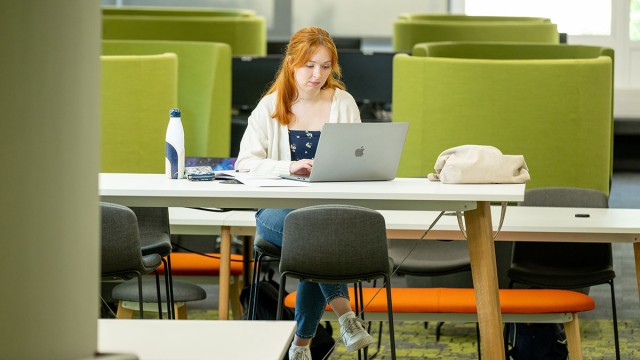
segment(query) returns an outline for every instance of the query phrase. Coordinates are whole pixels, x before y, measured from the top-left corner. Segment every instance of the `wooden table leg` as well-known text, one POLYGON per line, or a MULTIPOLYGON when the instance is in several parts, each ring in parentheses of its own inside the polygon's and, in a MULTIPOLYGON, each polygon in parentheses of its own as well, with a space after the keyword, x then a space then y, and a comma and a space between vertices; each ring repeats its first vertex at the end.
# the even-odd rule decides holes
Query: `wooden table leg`
POLYGON ((573 320, 564 324, 565 332, 567 338, 567 342, 570 360, 582 360, 582 355, 581 342, 578 313, 574 313, 573 316, 573 320))
POLYGON ((221 226, 220 261, 219 284, 219 293, 218 320, 229 320, 229 298, 230 276, 231 239, 231 234, 229 226, 221 226))
POLYGON ((478 202, 476 210, 465 211, 465 221, 473 281, 478 314, 478 318, 481 337, 481 345, 482 359, 505 360, 505 353, 502 326, 502 322, 498 288, 497 271, 490 206, 489 202, 478 202))

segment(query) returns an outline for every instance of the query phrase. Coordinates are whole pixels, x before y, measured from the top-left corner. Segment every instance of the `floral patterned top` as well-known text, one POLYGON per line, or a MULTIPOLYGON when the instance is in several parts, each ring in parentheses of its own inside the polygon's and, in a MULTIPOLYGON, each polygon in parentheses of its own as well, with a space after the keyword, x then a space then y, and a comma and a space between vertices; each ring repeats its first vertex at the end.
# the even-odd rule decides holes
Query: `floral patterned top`
POLYGON ((296 161, 304 159, 314 159, 315 155, 321 132, 321 131, 292 130, 291 130, 289 130, 289 139, 291 154, 291 160, 296 161))

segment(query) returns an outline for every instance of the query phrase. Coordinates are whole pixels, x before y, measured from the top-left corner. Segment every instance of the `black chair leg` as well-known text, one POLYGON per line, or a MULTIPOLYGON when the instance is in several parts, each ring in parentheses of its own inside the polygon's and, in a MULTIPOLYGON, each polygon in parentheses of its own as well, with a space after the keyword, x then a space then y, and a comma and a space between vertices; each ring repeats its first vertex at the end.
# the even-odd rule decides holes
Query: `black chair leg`
MULTIPOLYGON (((164 276, 165 288, 166 299, 167 309, 167 317, 168 319, 172 319, 172 305, 170 293, 170 287, 167 275, 168 269, 168 264, 166 259, 162 257, 162 261, 165 271, 165 278, 164 276)), ((162 311, 161 310, 161 306, 159 306, 160 312, 159 316, 161 320, 162 316, 161 318, 162 311)), ((156 276, 158 276, 157 274, 156 272, 156 276)))
POLYGON ((395 329, 393 319, 393 312, 391 292, 390 277, 385 277, 385 284, 387 295, 388 315, 390 338, 391 356, 392 360, 396 360, 395 334, 395 329))
MULTIPOLYGON (((361 283, 356 282, 354 285, 354 296, 355 312, 356 316, 364 320, 363 304, 362 295, 361 283)), ((363 352, 367 349, 360 349, 357 351, 358 355, 358 360, 362 360, 363 352)), ((367 356, 366 352, 364 354, 364 359, 366 360, 367 356)))
POLYGON ((256 252, 254 255, 253 274, 252 281, 250 285, 250 289, 248 309, 248 319, 255 320, 256 315, 257 297, 258 289, 258 285, 260 277, 260 271, 262 260, 263 255, 256 252))
POLYGON ((170 319, 175 319, 176 316, 175 311, 175 306, 173 288, 172 270, 171 263, 170 255, 167 255, 167 271, 165 271, 165 278, 168 279, 168 286, 169 290, 168 293, 170 297, 170 301, 171 307, 170 313, 168 311, 168 317, 171 313, 170 319))
POLYGON ((482 359, 481 350, 481 346, 480 341, 481 341, 480 337, 480 333, 479 322, 476 322, 476 329, 477 345, 478 359, 480 360, 482 359))
POLYGON ((280 287, 279 289, 278 304, 276 316, 276 320, 282 320, 284 304, 285 292, 286 280, 286 276, 282 275, 281 274, 280 287))
POLYGON ((614 334, 615 345, 616 359, 620 360, 619 336, 618 331, 617 314, 615 297, 615 293, 614 284, 613 280, 610 280, 609 283, 611 292, 612 314, 613 318, 614 334))
POLYGON ((140 316, 139 314, 140 319, 144 319, 143 301, 142 280, 142 276, 139 272, 135 272, 138 282, 138 292, 139 306, 139 310, 140 316))
POLYGON ((438 342, 440 338, 441 334, 441 330, 443 325, 444 325, 444 322, 441 321, 437 323, 436 330, 436 341, 438 342))
POLYGON ((157 269, 155 272, 154 270, 156 285, 157 300, 158 308, 158 317, 161 321, 162 317, 162 303, 160 287, 159 275, 157 269))
MULTIPOLYGON (((374 358, 380 353, 381 349, 382 332, 383 328, 383 323, 381 320, 379 323, 378 337, 377 342, 377 346, 376 351, 368 358, 372 359, 374 358)), ((371 327, 368 328, 371 329, 371 327)))

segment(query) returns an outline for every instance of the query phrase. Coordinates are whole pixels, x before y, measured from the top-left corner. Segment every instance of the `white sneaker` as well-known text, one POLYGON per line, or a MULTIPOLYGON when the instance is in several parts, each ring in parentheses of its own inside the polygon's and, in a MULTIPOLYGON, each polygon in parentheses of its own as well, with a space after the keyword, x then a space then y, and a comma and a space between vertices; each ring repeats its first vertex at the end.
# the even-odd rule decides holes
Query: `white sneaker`
POLYGON ((357 318, 353 312, 350 312, 342 315, 339 319, 341 330, 341 336, 348 352, 351 352, 359 350, 373 343, 374 341, 373 337, 364 329, 364 320, 357 318))
POLYGON ((292 344, 289 350, 288 354, 289 360, 312 360, 311 354, 309 346, 297 346, 292 344))

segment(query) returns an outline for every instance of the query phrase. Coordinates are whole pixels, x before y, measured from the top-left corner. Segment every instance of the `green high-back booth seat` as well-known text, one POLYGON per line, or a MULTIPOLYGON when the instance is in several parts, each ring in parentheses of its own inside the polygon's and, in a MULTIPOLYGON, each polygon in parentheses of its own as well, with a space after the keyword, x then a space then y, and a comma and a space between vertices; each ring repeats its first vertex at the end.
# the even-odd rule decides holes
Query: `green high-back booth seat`
MULTIPOLYGON (((416 44, 413 49, 413 56, 448 57, 453 58, 498 59, 579 59, 596 58, 600 56, 607 56, 611 58, 613 64, 615 65, 614 50, 606 47, 583 45, 562 45, 556 44, 522 43, 464 42, 444 42, 440 43, 426 43, 416 44)), ((612 120, 611 162, 611 173, 613 170, 613 122, 612 120)), ((613 88, 614 66, 612 66, 612 75, 611 79, 613 88)), ((613 104, 613 92, 611 92, 611 100, 613 104)), ((613 105, 611 109, 613 120, 613 105)))
MULTIPOLYGON (((228 157, 230 153, 231 123, 231 49, 228 44, 220 43, 149 40, 102 40, 102 55, 146 55, 170 52, 177 54, 178 58, 178 105, 181 110, 182 119, 185 135, 185 152, 186 156, 209 157, 228 157)), ((162 119, 168 121, 168 108, 162 119)))
POLYGON ((612 132, 612 57, 606 55, 611 49, 587 49, 581 46, 534 44, 433 44, 418 44, 413 53, 430 56, 412 56, 401 54, 394 56, 393 79, 393 121, 406 121, 410 123, 409 130, 397 176, 423 176, 432 171, 437 157, 445 149, 464 144, 494 145, 506 154, 523 154, 532 176, 527 188, 561 186, 596 189, 608 194, 611 170, 612 132), (533 51, 538 46, 538 55, 523 59, 521 54, 533 51), (565 54, 572 50, 576 51, 570 56, 565 54))
POLYGON ((178 58, 176 54, 167 53, 166 54, 135 56, 101 56, 101 172, 160 173, 164 173, 165 136, 169 118, 169 110, 177 105, 177 92, 178 58))
POLYGON ((486 16, 412 14, 401 14, 393 24, 393 51, 398 52, 410 52, 415 44, 427 42, 456 41, 495 41, 520 42, 559 43, 559 35, 556 24, 551 23, 548 18, 528 17, 508 17, 486 16))
POLYGON ((405 20, 418 21, 422 20, 423 21, 470 21, 503 22, 509 21, 514 22, 527 22, 550 23, 550 19, 542 17, 507 16, 481 16, 473 15, 451 14, 416 13, 403 13, 398 16, 398 19, 405 20))
POLYGON ((256 16, 256 11, 249 9, 221 8, 186 7, 134 6, 128 6, 124 7, 118 6, 110 6, 106 5, 101 8, 102 15, 142 15, 165 16, 215 16, 244 17, 256 16))
POLYGON ((225 43, 230 45, 234 56, 265 56, 267 52, 266 21, 264 17, 256 15, 251 11, 239 10, 217 10, 193 8, 125 8, 103 9, 102 22, 102 38, 108 40, 157 40, 200 41, 225 43))

